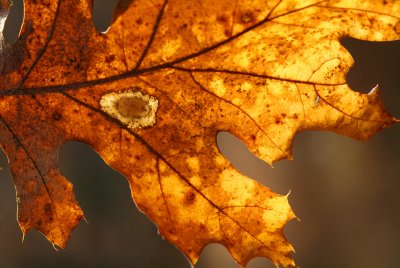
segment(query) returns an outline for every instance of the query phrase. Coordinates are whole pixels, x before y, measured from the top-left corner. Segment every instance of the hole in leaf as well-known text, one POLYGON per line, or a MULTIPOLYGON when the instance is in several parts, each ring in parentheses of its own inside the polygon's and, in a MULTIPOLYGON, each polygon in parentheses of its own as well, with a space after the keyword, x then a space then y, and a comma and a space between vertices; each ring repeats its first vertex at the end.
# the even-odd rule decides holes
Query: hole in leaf
POLYGON ((378 84, 381 88, 381 95, 387 109, 394 115, 400 115, 400 106, 397 104, 400 99, 400 90, 389 90, 397 88, 400 83, 400 77, 398 72, 400 61, 400 41, 382 42, 371 42, 363 41, 351 38, 345 38, 340 41, 353 56, 355 62, 353 67, 351 67, 347 75, 347 82, 353 90, 363 93, 367 93, 378 84))
POLYGON ((6 42, 12 44, 16 42, 18 40, 22 26, 24 15, 24 4, 23 0, 13 0, 10 9, 10 11, 6 20, 5 23, 3 31, 3 35, 6 42))
POLYGON ((101 33, 106 33, 109 29, 111 26, 113 20, 113 16, 116 5, 118 2, 118 0, 94 0, 93 7, 93 16, 94 24, 97 30, 101 33))

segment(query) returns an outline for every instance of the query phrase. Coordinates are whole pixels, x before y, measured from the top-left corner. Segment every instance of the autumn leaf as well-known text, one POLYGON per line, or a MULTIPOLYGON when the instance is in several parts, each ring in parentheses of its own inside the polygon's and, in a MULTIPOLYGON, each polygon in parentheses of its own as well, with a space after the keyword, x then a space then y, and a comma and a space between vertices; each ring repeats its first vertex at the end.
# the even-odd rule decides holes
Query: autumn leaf
MULTIPOLYGON (((72 231, 82 218, 83 213, 74 196, 72 184, 58 172, 57 161, 60 148, 67 140, 78 140, 92 146, 109 165, 125 175, 130 184, 132 197, 139 209, 154 221, 163 237, 175 245, 195 264, 201 251, 207 244, 215 242, 223 244, 238 263, 245 266, 249 260, 257 256, 268 257, 275 265, 293 266, 292 247, 283 235, 283 226, 295 216, 288 203, 288 197, 277 194, 235 170, 219 151, 216 142, 217 132, 227 131, 239 137, 255 155, 271 164, 281 159, 290 159, 293 137, 302 130, 327 130, 363 140, 398 122, 384 110, 377 87, 366 95, 352 91, 346 83, 345 75, 354 62, 351 56, 340 44, 340 38, 347 36, 372 41, 397 40, 400 34, 400 1, 295 1, 291 0, 269 1, 209 1, 157 0, 119 1, 111 28, 104 34, 97 32, 92 23, 92 6, 90 0, 51 0, 35 1, 25 1, 25 17, 19 40, 14 44, 7 44, 0 33, 0 144, 7 154, 17 193, 18 221, 24 234, 31 229, 39 230, 54 244, 64 248, 72 231)), ((0 0, 0 27, 1 33, 9 11, 9 1, 0 0)))

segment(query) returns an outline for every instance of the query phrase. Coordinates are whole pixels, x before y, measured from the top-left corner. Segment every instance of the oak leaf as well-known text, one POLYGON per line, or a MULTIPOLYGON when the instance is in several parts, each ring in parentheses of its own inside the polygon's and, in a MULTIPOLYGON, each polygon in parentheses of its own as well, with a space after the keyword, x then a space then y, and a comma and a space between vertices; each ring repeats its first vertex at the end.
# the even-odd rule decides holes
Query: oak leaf
MULTIPOLYGON (((366 95, 352 91, 346 83, 345 75, 353 63, 352 56, 340 45, 340 38, 348 36, 373 42, 400 39, 400 2, 395 0, 377 1, 338 0, 334 1, 257 0, 217 1, 152 0, 120 1, 116 9, 113 24, 106 33, 98 33, 92 24, 92 5, 90 0, 26 0, 25 17, 19 40, 14 44, 8 44, 0 34, 0 143, 7 155, 17 192, 18 221, 24 234, 31 229, 39 230, 54 244, 64 248, 72 231, 82 218, 83 213, 74 196, 72 184, 58 172, 57 163, 59 148, 68 140, 78 140, 92 146, 109 165, 125 175, 131 186, 132 197, 139 208, 157 224, 160 234, 179 248, 194 265, 203 248, 210 242, 222 243, 242 266, 256 256, 268 257, 274 263, 285 267, 294 265, 291 255, 293 249, 283 235, 283 226, 295 216, 288 203, 288 197, 277 194, 236 171, 219 151, 216 142, 217 132, 227 131, 239 137, 253 153, 270 164, 277 160, 290 158, 294 135, 303 130, 327 130, 358 139, 365 139, 398 121, 384 110, 377 87, 366 95)), ((3 28, 10 6, 8 0, 0 0, 0 33, 3 28)))

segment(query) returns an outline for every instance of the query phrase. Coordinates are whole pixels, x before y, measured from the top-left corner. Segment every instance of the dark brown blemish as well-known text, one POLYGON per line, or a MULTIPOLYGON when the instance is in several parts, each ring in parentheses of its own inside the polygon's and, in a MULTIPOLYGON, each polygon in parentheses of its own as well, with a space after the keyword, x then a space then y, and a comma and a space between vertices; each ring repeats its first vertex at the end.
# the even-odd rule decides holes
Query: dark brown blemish
POLYGON ((139 97, 133 96, 129 96, 131 97, 122 97, 115 103, 115 107, 121 115, 126 117, 133 118, 141 118, 145 116, 150 112, 150 108, 148 105, 148 103, 139 97))
POLYGON ((110 63, 114 61, 115 59, 115 55, 110 55, 106 56, 105 62, 109 64, 110 63))
POLYGON ((50 216, 48 217, 52 216, 52 205, 50 203, 46 203, 48 204, 45 204, 43 208, 45 212, 46 216, 50 216))
POLYGON ((395 27, 395 32, 398 34, 400 34, 400 21, 395 27))
POLYGON ((217 21, 221 23, 226 23, 227 21, 227 17, 223 15, 219 15, 218 17, 217 15, 217 21))
POLYGON ((195 199, 195 194, 192 192, 188 192, 185 197, 187 205, 188 204, 193 204, 195 199))
POLYGON ((242 14, 241 19, 240 17, 241 22, 246 24, 252 22, 254 20, 253 16, 254 16, 252 12, 248 11, 246 11, 246 12, 242 14))
POLYGON ((56 111, 52 114, 52 116, 53 120, 58 121, 62 119, 62 116, 60 112, 56 111))
POLYGON ((83 215, 78 215, 75 220, 77 222, 79 222, 83 217, 83 215))

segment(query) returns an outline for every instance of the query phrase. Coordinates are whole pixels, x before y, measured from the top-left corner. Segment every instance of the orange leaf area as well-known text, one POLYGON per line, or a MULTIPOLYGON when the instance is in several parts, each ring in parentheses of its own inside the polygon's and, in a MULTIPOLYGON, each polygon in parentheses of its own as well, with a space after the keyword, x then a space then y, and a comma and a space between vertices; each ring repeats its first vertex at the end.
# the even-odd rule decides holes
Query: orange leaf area
MULTIPOLYGON (((134 203, 158 226, 160 235, 177 246, 194 265, 206 244, 217 242, 224 245, 235 260, 243 266, 256 256, 268 257, 275 265, 294 266, 291 254, 293 249, 283 235, 283 226, 295 216, 288 202, 288 197, 277 194, 235 170, 217 149, 216 136, 219 131, 228 131, 241 139, 256 156, 271 164, 278 160, 291 158, 292 141, 297 133, 303 130, 327 130, 363 140, 398 122, 384 110, 377 87, 366 95, 352 91, 344 79, 354 60, 338 41, 345 36, 372 41, 384 41, 400 39, 400 1, 374 1, 337 0, 333 1, 256 0, 216 1, 153 0, 119 1, 111 28, 104 34, 97 32, 92 23, 91 0, 46 0, 40 1, 26 0, 23 28, 16 44, 8 44, 0 33, 0 144, 9 157, 10 169, 17 189, 18 220, 24 234, 31 229, 39 230, 55 245, 65 247, 72 231, 84 215, 74 196, 72 184, 58 172, 57 163, 59 148, 68 140, 78 140, 92 146, 109 165, 123 174, 129 182, 134 203)), ((9 12, 9 1, 0 0, 0 31, 9 12)))

